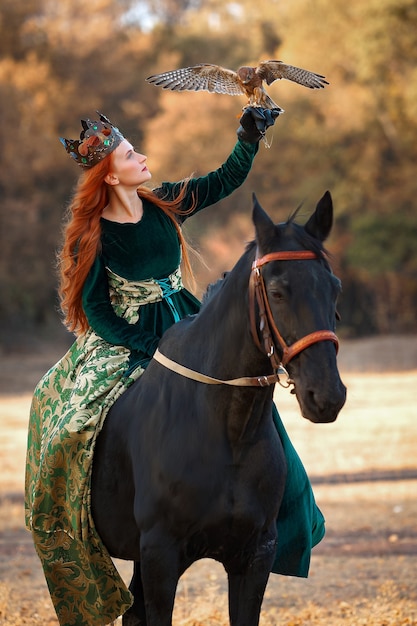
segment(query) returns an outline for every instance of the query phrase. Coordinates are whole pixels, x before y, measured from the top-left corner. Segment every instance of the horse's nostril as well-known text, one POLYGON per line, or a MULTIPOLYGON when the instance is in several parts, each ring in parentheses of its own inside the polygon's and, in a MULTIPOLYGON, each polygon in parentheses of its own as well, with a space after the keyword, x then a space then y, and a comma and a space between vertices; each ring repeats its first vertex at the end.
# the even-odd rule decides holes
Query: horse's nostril
POLYGON ((322 389, 318 388, 307 390, 304 397, 304 407, 303 414, 309 419, 314 422, 332 422, 336 420, 337 416, 344 404, 346 399, 346 387, 341 383, 330 393, 326 392, 322 389))

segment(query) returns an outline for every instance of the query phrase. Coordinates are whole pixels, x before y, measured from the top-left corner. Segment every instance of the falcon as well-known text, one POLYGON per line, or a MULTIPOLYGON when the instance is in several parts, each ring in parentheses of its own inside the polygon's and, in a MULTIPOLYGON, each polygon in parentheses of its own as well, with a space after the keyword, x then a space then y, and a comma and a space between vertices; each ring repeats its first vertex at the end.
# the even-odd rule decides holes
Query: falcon
POLYGON ((312 89, 324 88, 328 83, 322 75, 275 60, 269 60, 259 63, 258 67, 242 66, 236 71, 230 70, 214 64, 200 64, 193 66, 165 72, 147 77, 146 81, 162 88, 177 91, 205 91, 236 96, 241 95, 248 97, 247 106, 255 106, 270 109, 277 109, 283 111, 269 96, 262 85, 266 82, 267 86, 280 79, 286 79, 312 89))

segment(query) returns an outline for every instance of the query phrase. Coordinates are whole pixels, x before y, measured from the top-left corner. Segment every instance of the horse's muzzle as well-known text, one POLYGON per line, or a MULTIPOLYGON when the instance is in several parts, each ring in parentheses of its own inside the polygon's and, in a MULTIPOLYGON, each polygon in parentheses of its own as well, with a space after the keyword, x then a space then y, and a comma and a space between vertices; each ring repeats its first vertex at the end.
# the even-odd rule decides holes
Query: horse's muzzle
POLYGON ((339 413, 346 401, 346 397, 347 389, 339 378, 339 382, 334 387, 330 394, 327 389, 325 393, 320 386, 311 389, 307 389, 303 394, 298 394, 297 389, 297 385, 295 390, 303 417, 314 423, 330 423, 335 421, 339 413))

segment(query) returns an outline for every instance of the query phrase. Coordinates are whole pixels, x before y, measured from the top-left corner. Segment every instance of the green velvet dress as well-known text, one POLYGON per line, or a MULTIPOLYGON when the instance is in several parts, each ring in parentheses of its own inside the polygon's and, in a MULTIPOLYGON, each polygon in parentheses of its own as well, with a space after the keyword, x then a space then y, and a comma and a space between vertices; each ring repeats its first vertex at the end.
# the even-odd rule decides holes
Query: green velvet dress
MULTIPOLYGON (((102 219, 101 252, 96 258, 86 281, 83 292, 83 306, 91 328, 76 340, 67 353, 42 379, 35 390, 30 416, 26 476, 26 523, 33 536, 60 624, 104 626, 126 611, 131 603, 131 597, 95 530, 90 508, 91 461, 97 436, 109 409, 120 396, 143 372, 164 332, 176 321, 199 311, 199 302, 182 284, 180 270, 181 251, 177 233, 172 221, 151 202, 143 200, 143 218, 137 223, 122 224, 102 219)), ((278 521, 279 544, 273 569, 276 573, 297 576, 308 576, 311 549, 324 535, 324 519, 316 506, 308 478, 274 407, 274 420, 283 444, 289 469, 285 494, 278 521)), ((238 141, 230 156, 220 168, 203 177, 191 179, 183 207, 186 211, 195 199, 192 215, 226 197, 243 183, 259 146, 238 141)), ((167 199, 173 198, 179 193, 180 183, 164 183, 155 193, 167 199)))
MULTIPOLYGON (((126 346, 137 360, 146 359, 152 356, 163 333, 174 321, 173 308, 177 311, 179 318, 198 312, 199 302, 188 290, 182 289, 173 293, 170 297, 143 307, 137 323, 133 325, 116 315, 110 300, 107 275, 108 269, 129 281, 164 280, 176 271, 180 263, 181 253, 177 232, 171 220, 151 202, 143 201, 143 217, 137 224, 122 224, 102 219, 102 252, 96 259, 85 285, 83 295, 83 307, 92 328, 109 343, 126 346)), ((196 201, 194 211, 181 221, 226 197, 243 183, 249 171, 258 146, 238 141, 231 155, 219 169, 203 177, 189 180, 188 193, 183 207, 185 211, 190 208, 193 196, 196 201)), ((179 183, 164 183, 156 192, 165 199, 173 199, 179 192, 179 183)))

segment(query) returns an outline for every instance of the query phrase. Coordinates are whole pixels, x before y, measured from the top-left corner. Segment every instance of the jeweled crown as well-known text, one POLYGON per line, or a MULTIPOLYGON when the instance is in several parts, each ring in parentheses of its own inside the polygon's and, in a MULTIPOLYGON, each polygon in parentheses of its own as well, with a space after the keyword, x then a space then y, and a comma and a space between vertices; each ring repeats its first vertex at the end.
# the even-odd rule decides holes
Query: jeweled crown
POLYGON ((60 137, 60 140, 68 153, 81 167, 89 168, 95 165, 112 152, 125 139, 119 129, 112 124, 108 118, 98 112, 99 116, 99 121, 81 120, 82 129, 79 140, 71 140, 60 137))

